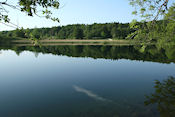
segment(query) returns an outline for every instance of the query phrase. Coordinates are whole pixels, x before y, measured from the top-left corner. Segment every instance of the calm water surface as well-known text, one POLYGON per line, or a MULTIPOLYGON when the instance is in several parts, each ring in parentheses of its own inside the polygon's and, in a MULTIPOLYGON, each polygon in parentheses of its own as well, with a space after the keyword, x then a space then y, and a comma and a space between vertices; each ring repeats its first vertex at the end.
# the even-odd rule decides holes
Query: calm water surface
MULTIPOLYGON (((0 52, 0 117, 159 117, 160 113, 156 104, 145 106, 144 102, 146 99, 145 95, 149 95, 154 92, 154 81, 157 80, 161 81, 166 79, 170 76, 175 76, 175 63, 168 60, 168 63, 164 62, 155 62, 156 58, 146 60, 131 59, 123 57, 120 59, 104 59, 102 56, 94 58, 92 53, 86 56, 74 56, 50 53, 32 52, 31 49, 25 49, 19 53, 15 53, 14 49, 2 49, 0 52)), ((105 55, 108 53, 101 53, 105 55)), ((114 55, 119 53, 115 52, 114 55)))

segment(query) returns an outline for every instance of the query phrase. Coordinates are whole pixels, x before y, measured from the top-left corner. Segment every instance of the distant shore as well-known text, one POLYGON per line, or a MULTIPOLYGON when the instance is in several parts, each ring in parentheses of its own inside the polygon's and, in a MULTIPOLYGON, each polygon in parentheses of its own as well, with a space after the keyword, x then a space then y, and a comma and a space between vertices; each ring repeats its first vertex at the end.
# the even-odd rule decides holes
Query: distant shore
POLYGON ((26 40, 22 39, 24 40, 17 40, 11 41, 17 45, 21 46, 24 45, 39 45, 37 44, 46 45, 133 45, 140 44, 142 43, 137 41, 131 40, 116 40, 110 39, 106 40, 108 39, 92 40, 77 40, 67 39, 63 40, 59 39, 55 40, 57 39, 53 39, 37 40, 38 41, 34 40, 26 40))

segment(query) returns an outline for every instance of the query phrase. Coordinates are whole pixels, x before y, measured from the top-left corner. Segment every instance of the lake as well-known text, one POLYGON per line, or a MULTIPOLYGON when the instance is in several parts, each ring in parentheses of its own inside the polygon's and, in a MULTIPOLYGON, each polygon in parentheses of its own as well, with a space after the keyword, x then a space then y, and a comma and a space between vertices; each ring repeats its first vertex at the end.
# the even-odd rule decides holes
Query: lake
MULTIPOLYGON (((155 80, 162 82, 166 81, 170 77, 175 77, 175 46, 168 46, 160 47, 151 45, 146 47, 140 46, 45 46, 41 47, 37 46, 34 47, 30 46, 1 46, 0 51, 0 117, 161 117, 171 117, 175 114, 174 105, 170 103, 174 101, 171 97, 175 96, 174 89, 169 89, 172 94, 166 98, 161 98, 160 103, 162 102, 163 106, 168 108, 162 109, 160 105, 156 103, 145 105, 148 96, 155 93, 156 87, 155 80), (164 100, 170 100, 169 103, 164 105, 164 100)), ((161 97, 161 93, 159 93, 159 97, 161 97)))

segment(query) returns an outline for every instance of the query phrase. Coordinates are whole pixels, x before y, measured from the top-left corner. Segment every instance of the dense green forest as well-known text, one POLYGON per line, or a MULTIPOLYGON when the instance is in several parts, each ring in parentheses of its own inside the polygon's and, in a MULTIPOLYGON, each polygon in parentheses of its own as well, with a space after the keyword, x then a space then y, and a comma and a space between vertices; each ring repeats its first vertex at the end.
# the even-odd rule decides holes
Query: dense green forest
POLYGON ((1 40, 5 38, 11 38, 32 39, 38 39, 36 40, 45 39, 110 39, 108 38, 115 39, 132 39, 146 41, 155 41, 161 43, 170 42, 174 42, 175 40, 175 21, 167 20, 159 20, 153 25, 152 26, 152 22, 136 22, 138 21, 122 24, 124 23, 111 23, 99 24, 95 23, 90 25, 80 24, 69 25, 65 26, 61 26, 49 28, 44 28, 24 29, 18 29, 11 31, 4 31, 0 32, 0 36, 1 40))
POLYGON ((8 49, 15 51, 17 55, 19 55, 24 51, 29 51, 33 52, 37 55, 40 53, 47 54, 60 55, 64 55, 72 57, 90 57, 95 59, 99 58, 115 60, 122 59, 138 60, 147 61, 157 62, 164 63, 171 63, 171 62, 175 63, 175 46, 173 45, 165 45, 162 47, 154 45, 150 46, 146 46, 143 50, 143 46, 138 46, 140 45, 134 46, 87 46, 89 45, 83 46, 74 46, 76 45, 68 46, 40 46, 42 47, 36 46, 23 46, 19 47, 12 45, 10 46, 2 46, 1 45, 0 50, 10 50, 8 49))
POLYGON ((155 41, 159 43, 171 42, 175 42, 175 16, 174 18, 175 10, 175 4, 173 4, 169 9, 167 13, 164 15, 162 20, 150 21, 143 21, 139 22, 135 20, 134 20, 130 23, 115 23, 117 22, 111 23, 107 23, 101 24, 103 23, 85 24, 76 24, 64 26, 60 26, 49 28, 44 28, 24 29, 18 29, 11 31, 4 31, 0 32, 0 38, 16 38, 37 39, 110 39, 108 38, 117 39, 132 39, 146 41, 155 41))
POLYGON ((175 42, 175 19, 174 14, 175 4, 174 4, 169 8, 168 12, 164 15, 162 20, 150 21, 143 21, 139 22, 135 20, 134 20, 130 23, 115 23, 117 22, 112 23, 108 23, 80 24, 76 24, 64 26, 60 26, 49 28, 45 28, 23 29, 18 29, 11 31, 4 31, 0 32, 0 43, 2 43, 2 40, 11 38, 20 39, 33 39, 37 40, 44 39, 131 39, 138 40, 143 42, 145 41, 156 42, 160 44, 175 42))
POLYGON ((81 24, 69 25, 65 26, 61 26, 49 28, 44 28, 26 29, 27 30, 22 29, 18 29, 11 31, 4 31, 0 33, 1 36, 8 37, 15 37, 28 38, 47 39, 103 39, 112 38, 123 39, 129 34, 134 31, 130 29, 129 23, 121 24, 123 23, 111 23, 99 24, 95 23, 90 25, 81 24))
MULTIPOLYGON (((42 39, 110 39, 108 38, 117 39, 132 39, 146 41, 151 41, 160 43, 164 43, 175 42, 175 16, 174 18, 175 10, 175 3, 174 3, 163 13, 161 19, 151 20, 144 20, 139 22, 135 20, 134 20, 130 23, 118 23, 116 22, 112 23, 108 23, 80 24, 76 24, 64 26, 58 26, 50 28, 45 28, 23 29, 23 28, 10 31, 4 31, 0 32, 0 40, 2 44, 2 40, 11 38, 26 39, 33 39, 37 40, 42 39)), ((132 0, 131 2, 133 6, 134 4, 139 5, 140 1, 138 1, 132 0)), ((141 11, 142 16, 146 9, 145 10, 141 7, 142 13, 141 11)), ((150 1, 145 0, 144 2, 145 4, 150 1)), ((158 17, 160 14, 158 9, 158 11, 158 17)), ((157 4, 160 4, 160 0, 157 4)), ((151 1, 150 4, 154 4, 151 1)), ((155 5, 151 5, 150 8, 151 6, 153 7, 155 5)))

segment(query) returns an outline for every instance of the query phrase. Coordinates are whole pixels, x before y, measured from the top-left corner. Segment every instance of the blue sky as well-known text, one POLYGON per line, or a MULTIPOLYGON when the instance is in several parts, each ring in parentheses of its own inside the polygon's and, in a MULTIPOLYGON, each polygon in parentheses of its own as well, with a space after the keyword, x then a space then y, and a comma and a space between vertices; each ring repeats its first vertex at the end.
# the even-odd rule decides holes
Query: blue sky
MULTIPOLYGON (((36 17, 38 16, 33 17, 29 17, 24 13, 20 13, 20 12, 13 9, 8 8, 10 19, 11 17, 11 22, 17 24, 21 27, 28 28, 33 28, 38 27, 36 28, 44 27, 61 26, 59 25, 75 24, 79 23, 88 24, 97 23, 116 22, 124 22, 122 23, 130 22, 133 20, 131 19, 136 19, 136 17, 132 15, 133 8, 129 5, 129 1, 127 0, 59 0, 61 5, 59 10, 53 11, 54 15, 59 18, 60 22, 61 23, 57 23, 50 20, 45 20, 47 19, 36 17)), ((0 24, 0 30, 12 30, 15 28, 13 28, 0 24)), ((16 0, 10 0, 10 2, 15 3, 16 0)))

